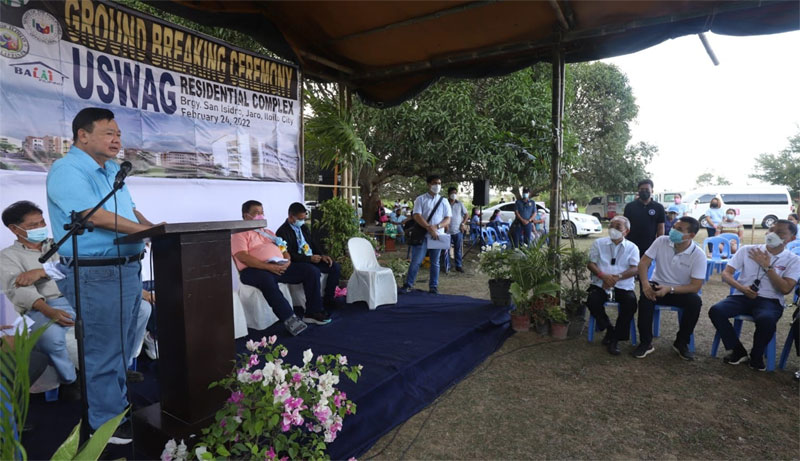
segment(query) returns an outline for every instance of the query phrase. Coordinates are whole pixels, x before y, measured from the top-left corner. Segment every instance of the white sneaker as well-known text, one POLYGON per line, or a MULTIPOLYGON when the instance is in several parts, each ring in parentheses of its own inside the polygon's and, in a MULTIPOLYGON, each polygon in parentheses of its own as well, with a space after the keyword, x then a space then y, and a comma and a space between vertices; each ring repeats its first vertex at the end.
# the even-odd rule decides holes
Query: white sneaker
POLYGON ((148 330, 145 335, 143 340, 145 352, 148 357, 152 360, 156 360, 159 358, 158 347, 157 341, 153 339, 153 338, 148 330))

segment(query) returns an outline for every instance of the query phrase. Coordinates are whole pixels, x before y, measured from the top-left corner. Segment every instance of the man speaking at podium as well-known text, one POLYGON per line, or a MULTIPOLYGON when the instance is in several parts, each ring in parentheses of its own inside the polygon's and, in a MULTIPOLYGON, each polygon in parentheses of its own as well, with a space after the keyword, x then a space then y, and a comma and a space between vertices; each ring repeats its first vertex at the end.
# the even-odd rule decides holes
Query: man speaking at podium
MULTIPOLYGON (((149 229, 152 225, 135 207, 127 187, 123 187, 90 218, 96 229, 78 236, 81 310, 84 325, 86 377, 90 425, 93 431, 128 407, 126 383, 126 362, 133 352, 135 327, 142 294, 141 263, 144 243, 114 244, 115 238, 149 229)), ((121 149, 121 133, 112 111, 102 108, 85 108, 76 115, 72 123, 74 143, 67 155, 53 163, 47 178, 47 200, 55 241, 60 240, 66 233, 64 226, 71 223, 70 214, 73 210, 84 216, 111 191, 120 168, 114 160, 121 149)), ((65 297, 75 304, 72 244, 68 240, 60 249, 61 263, 69 267, 62 285, 65 297)), ((129 420, 117 429, 109 443, 126 444, 132 440, 129 420)))

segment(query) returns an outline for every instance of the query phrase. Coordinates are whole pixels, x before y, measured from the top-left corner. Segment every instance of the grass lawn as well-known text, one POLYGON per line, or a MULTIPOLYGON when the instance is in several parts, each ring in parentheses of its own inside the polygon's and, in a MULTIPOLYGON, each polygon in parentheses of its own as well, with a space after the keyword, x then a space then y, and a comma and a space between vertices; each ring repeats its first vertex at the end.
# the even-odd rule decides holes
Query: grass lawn
MULTIPOLYGON (((662 314, 661 337, 654 339, 655 352, 644 359, 632 358, 630 343, 620 344, 623 354, 614 358, 600 345, 601 333, 589 344, 585 335, 559 342, 531 332, 514 334, 496 353, 434 403, 382 438, 362 459, 595 459, 599 458, 696 459, 797 459, 800 455, 800 398, 793 374, 800 366, 800 360, 792 353, 785 371, 755 372, 745 365, 731 366, 709 356, 715 330, 707 315, 709 307, 727 295, 728 288, 716 273, 703 289, 703 309, 695 331, 696 361, 682 361, 670 347, 678 328, 675 314, 662 314)), ((489 299, 487 277, 477 271, 476 249, 465 260, 466 273, 440 276, 439 292, 489 299)), ((793 308, 786 310, 778 325, 778 356, 786 337, 793 308)), ((746 347, 751 347, 753 325, 745 322, 742 339, 746 347)), ((587 250, 595 238, 578 238, 575 245, 587 250)), ((427 270, 422 269, 416 287, 427 288, 427 270)), ((755 229, 755 243, 762 243, 765 230, 755 229)), ((744 243, 749 245, 751 230, 746 227, 744 243)), ((387 258, 406 253, 404 247, 387 258)))

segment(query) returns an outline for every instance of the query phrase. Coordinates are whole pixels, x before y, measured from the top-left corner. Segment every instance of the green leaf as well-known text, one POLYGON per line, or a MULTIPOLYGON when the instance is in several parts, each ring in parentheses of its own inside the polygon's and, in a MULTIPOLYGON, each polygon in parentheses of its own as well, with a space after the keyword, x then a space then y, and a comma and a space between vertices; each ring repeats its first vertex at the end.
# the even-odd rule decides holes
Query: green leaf
POLYGON ((55 461, 70 460, 74 459, 77 452, 79 443, 81 422, 79 421, 65 441, 61 444, 51 458, 51 461, 55 461))
POLYGON ((107 421, 100 427, 99 427, 76 455, 74 459, 87 460, 98 460, 109 440, 130 408, 125 409, 122 413, 107 421))

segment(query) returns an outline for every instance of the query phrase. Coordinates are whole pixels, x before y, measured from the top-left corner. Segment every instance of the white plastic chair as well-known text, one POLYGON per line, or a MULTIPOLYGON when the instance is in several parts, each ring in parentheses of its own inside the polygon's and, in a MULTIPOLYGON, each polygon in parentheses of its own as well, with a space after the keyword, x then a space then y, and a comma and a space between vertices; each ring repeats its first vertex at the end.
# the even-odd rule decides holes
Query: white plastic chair
MULTIPOLYGON (((267 328, 278 321, 277 317, 258 288, 242 283, 240 279, 239 273, 232 259, 232 277, 234 285, 239 287, 233 292, 239 296, 234 295, 234 310, 236 310, 236 299, 238 298, 243 309, 246 323, 246 327, 257 330, 262 330, 267 328)), ((291 299, 287 285, 279 284, 281 291, 286 299, 291 299)))
POLYGON ((381 267, 377 261, 373 247, 365 238, 354 237, 348 240, 348 247, 354 270, 348 282, 347 293, 347 303, 365 300, 370 310, 374 310, 378 305, 397 304, 397 289, 394 274, 390 268, 381 267))

